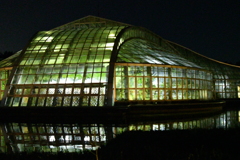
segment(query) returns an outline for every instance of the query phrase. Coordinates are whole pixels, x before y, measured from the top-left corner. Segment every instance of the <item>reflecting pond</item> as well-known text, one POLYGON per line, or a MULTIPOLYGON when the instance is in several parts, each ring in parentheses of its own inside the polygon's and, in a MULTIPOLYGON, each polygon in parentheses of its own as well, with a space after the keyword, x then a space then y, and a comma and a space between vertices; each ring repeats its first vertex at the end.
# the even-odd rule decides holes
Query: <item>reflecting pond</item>
POLYGON ((17 152, 26 151, 33 152, 31 151, 56 152, 61 151, 76 152, 81 150, 86 149, 94 150, 103 145, 108 141, 116 137, 116 135, 120 134, 126 131, 139 130, 146 131, 155 130, 159 130, 163 131, 167 130, 198 129, 196 128, 209 129, 222 128, 226 129, 239 127, 240 123, 240 110, 228 110, 221 113, 217 114, 207 117, 198 117, 178 120, 144 121, 139 121, 130 123, 120 124, 100 124, 96 122, 95 124, 85 124, 77 123, 67 124, 63 123, 59 124, 53 124, 49 123, 45 124, 41 123, 2 123, 0 133, 0 148, 2 152, 17 152))

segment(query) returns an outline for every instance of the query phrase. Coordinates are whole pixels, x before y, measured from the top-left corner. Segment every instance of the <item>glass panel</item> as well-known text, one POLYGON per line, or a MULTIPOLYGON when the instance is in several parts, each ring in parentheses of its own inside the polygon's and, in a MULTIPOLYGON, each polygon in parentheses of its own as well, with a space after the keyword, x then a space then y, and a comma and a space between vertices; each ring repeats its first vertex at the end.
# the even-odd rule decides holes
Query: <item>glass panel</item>
POLYGON ((177 99, 177 91, 176 90, 172 90, 172 99, 175 100, 177 99))
POLYGON ((124 89, 116 89, 116 100, 127 100, 127 94, 126 96, 127 91, 124 89))
POLYGON ((137 77, 137 88, 143 88, 143 77, 137 77))
POLYGON ((177 82, 177 88, 182 88, 183 87, 182 83, 182 79, 179 79, 178 77, 177 82))
POLYGON ((161 100, 165 99, 164 92, 164 90, 159 90, 159 99, 161 100))
POLYGON ((137 92, 137 100, 144 100, 143 95, 143 90, 142 89, 138 89, 137 92))
POLYGON ((158 100, 158 90, 152 90, 152 99, 154 100, 158 100))
POLYGON ((171 79, 169 78, 165 78, 166 82, 166 88, 171 88, 171 79))
POLYGON ((183 99, 183 97, 182 90, 178 90, 178 91, 177 95, 179 100, 183 99))
POLYGON ((129 77, 129 88, 135 88, 135 77, 129 77))
POLYGON ((136 94, 134 89, 129 89, 129 100, 135 100, 136 98, 136 94))
POLYGON ((157 77, 153 77, 152 80, 152 88, 158 88, 158 78, 157 77))
POLYGON ((177 86, 176 78, 172 78, 172 88, 176 88, 177 86))
POLYGON ((188 94, 187 90, 183 90, 183 99, 188 99, 188 95, 187 92, 188 94))
POLYGON ((150 98, 151 94, 149 89, 145 89, 145 100, 150 100, 150 98))
POLYGON ((165 85, 164 78, 159 78, 159 88, 165 88, 165 85))

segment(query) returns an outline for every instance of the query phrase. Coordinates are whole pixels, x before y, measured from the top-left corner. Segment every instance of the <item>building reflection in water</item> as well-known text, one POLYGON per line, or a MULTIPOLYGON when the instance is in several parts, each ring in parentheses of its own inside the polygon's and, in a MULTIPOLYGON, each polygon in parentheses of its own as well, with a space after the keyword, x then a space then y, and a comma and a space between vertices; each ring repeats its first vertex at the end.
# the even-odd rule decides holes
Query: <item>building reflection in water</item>
POLYGON ((104 144, 109 140, 116 137, 116 135, 126 131, 137 130, 149 131, 150 130, 160 130, 189 129, 202 128, 206 129, 223 128, 225 129, 238 127, 240 120, 240 111, 227 111, 227 112, 211 117, 202 119, 188 120, 183 121, 147 122, 141 122, 130 124, 109 125, 99 124, 46 124, 38 123, 40 124, 17 123, 9 123, 1 124, 0 139, 1 151, 4 152, 38 151, 51 152, 65 151, 72 152, 76 152, 80 150, 87 149, 94 150, 98 147, 104 144))

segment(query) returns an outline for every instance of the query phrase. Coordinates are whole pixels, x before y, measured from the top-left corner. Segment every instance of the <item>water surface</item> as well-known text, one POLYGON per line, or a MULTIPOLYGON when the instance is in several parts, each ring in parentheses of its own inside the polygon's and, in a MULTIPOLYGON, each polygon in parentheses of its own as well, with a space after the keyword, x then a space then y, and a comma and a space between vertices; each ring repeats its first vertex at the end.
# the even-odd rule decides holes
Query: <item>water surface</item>
POLYGON ((168 130, 200 129, 212 129, 221 128, 226 129, 239 127, 240 123, 240 112, 237 108, 236 110, 227 110, 220 113, 213 114, 210 116, 203 115, 200 117, 193 117, 177 119, 173 119, 140 121, 136 121, 127 123, 119 124, 99 124, 98 122, 89 124, 83 124, 79 122, 69 124, 63 123, 18 123, 14 122, 1 124, 1 136, 0 134, 1 142, 1 151, 4 152, 10 151, 15 152, 27 151, 30 152, 35 151, 52 152, 65 151, 72 152, 76 152, 81 150, 86 149, 94 150, 102 145, 106 144, 110 140, 114 138, 118 135, 126 131, 138 130, 147 131, 153 130, 155 131, 159 130, 163 131, 168 130))

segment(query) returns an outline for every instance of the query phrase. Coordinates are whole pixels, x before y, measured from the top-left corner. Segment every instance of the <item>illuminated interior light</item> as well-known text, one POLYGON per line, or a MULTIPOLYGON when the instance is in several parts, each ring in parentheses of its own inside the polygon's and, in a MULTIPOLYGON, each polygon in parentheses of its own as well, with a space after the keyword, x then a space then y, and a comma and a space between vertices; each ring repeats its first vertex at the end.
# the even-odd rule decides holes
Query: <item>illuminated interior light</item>
POLYGON ((113 47, 114 45, 114 43, 106 43, 106 47, 113 47))
POLYGON ((112 51, 112 48, 105 48, 105 50, 108 50, 112 51))
POLYGON ((55 141, 55 136, 49 136, 49 141, 51 142, 55 141))
MULTIPOLYGON (((52 80, 48 82, 51 84, 54 84, 58 81, 52 80)), ((54 92, 54 91, 53 90, 53 92, 54 92)))
POLYGON ((47 31, 44 33, 48 34, 52 34, 54 32, 52 31, 47 31))
POLYGON ((53 39, 53 37, 47 37, 49 38, 45 41, 47 42, 51 42, 53 39))
POLYGON ((46 46, 42 46, 41 49, 42 50, 46 50, 48 48, 46 46))
POLYGON ((90 137, 89 136, 85 136, 84 139, 84 141, 90 141, 90 137))
POLYGON ((61 78, 59 82, 60 83, 65 83, 66 79, 65 78, 61 78))
POLYGON ((51 42, 53 39, 53 37, 52 36, 48 37, 43 37, 42 36, 41 41, 51 42))
POLYGON ((103 62, 109 62, 111 60, 109 59, 103 59, 103 62))
POLYGON ((58 49, 62 47, 62 44, 58 45, 56 45, 55 49, 58 49))
POLYGON ((109 33, 109 38, 116 38, 115 34, 111 33, 110 35, 109 33))
POLYGON ((119 44, 122 44, 124 40, 122 39, 124 38, 120 38, 119 44))
POLYGON ((89 78, 85 80, 85 83, 91 83, 91 78, 90 80, 89 78))
POLYGON ((67 78, 66 83, 73 83, 74 82, 72 78, 67 78))

